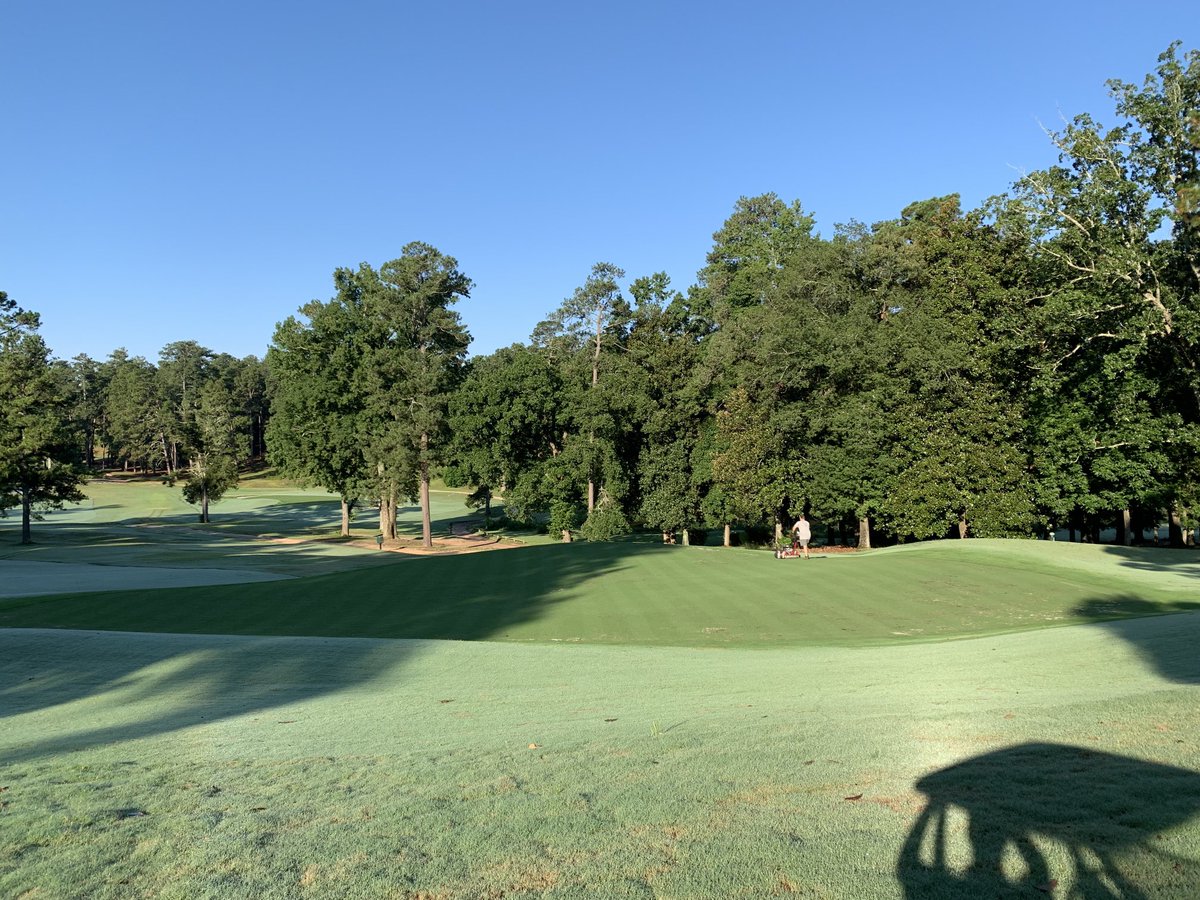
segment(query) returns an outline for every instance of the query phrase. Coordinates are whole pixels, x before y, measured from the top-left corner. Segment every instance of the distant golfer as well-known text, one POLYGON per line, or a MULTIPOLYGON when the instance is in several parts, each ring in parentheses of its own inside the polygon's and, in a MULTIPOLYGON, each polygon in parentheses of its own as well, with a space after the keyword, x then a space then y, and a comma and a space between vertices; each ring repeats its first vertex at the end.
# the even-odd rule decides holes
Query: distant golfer
POLYGON ((804 558, 809 559, 809 545, 811 538, 811 530, 810 525, 802 513, 798 519, 792 527, 792 532, 794 536, 794 540, 798 542, 803 552, 804 558))

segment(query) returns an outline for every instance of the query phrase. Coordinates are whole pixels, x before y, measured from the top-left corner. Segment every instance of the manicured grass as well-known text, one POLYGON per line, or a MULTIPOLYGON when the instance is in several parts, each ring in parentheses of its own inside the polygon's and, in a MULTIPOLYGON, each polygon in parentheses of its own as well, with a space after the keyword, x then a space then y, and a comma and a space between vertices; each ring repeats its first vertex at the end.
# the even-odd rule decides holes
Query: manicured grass
MULTIPOLYGON (((336 537, 340 526, 340 505, 336 497, 321 489, 305 488, 274 477, 260 476, 244 482, 210 508, 211 524, 200 527, 197 508, 183 501, 180 486, 163 484, 161 479, 95 478, 85 485, 86 500, 48 513, 45 523, 34 523, 35 541, 51 541, 60 526, 152 525, 188 527, 210 533, 246 534, 279 537, 336 537)), ((448 533, 450 521, 471 517, 474 511, 464 505, 464 493, 442 489, 431 493, 431 511, 437 527, 448 533)), ((355 509, 352 526, 364 535, 373 535, 378 529, 377 511, 369 507, 355 509)), ((419 509, 412 505, 401 508, 398 529, 419 531, 419 509)), ((17 521, 0 519, 0 535, 17 535, 17 521)))
MULTIPOLYGON (((392 558, 375 552, 373 539, 379 527, 374 509, 359 510, 352 524, 351 544, 340 538, 340 507, 336 498, 321 490, 305 489, 269 476, 257 475, 212 508, 212 524, 199 525, 195 508, 183 502, 179 488, 162 484, 160 479, 125 480, 96 478, 86 486, 88 500, 47 514, 44 522, 33 523, 34 545, 19 545, 19 522, 13 517, 0 520, 0 559, 77 564, 153 566, 196 569, 215 568, 296 576, 334 572, 377 564, 392 558)), ((458 492, 435 492, 432 505, 436 534, 450 534, 450 524, 471 515, 458 492)), ((412 539, 419 535, 420 517, 417 507, 402 508, 397 529, 412 539)), ((86 575, 76 581, 81 589, 88 588, 86 575)), ((71 589, 67 583, 57 589, 71 589)))
POLYGON ((744 650, 158 635, 0 630, 0 684, 6 717, 0 733, 0 892, 1 896, 221 898, 739 897, 946 898, 1011 896, 1189 898, 1200 881, 1200 774, 1196 773, 1199 616, 1185 615, 901 647, 744 650))
MULTIPOLYGON (((964 897, 1195 898, 1200 876, 1200 558, 1191 553, 1031 542, 973 541, 917 545, 852 556, 776 561, 770 553, 636 543, 531 547, 466 556, 404 559, 323 539, 331 501, 265 478, 221 526, 205 529, 171 506, 178 489, 126 485, 39 525, 34 548, 2 547, 0 578, 19 565, 68 573, 85 589, 109 576, 176 579, 163 588, 0 599, 0 669, 0 896, 91 898, 627 898, 960 898, 964 897), (304 575, 270 583, 180 587, 182 580, 222 574, 304 575), (295 545, 253 536, 321 536, 295 545)), ((449 495, 440 515, 443 528, 465 510, 449 495)))
POLYGON ((707 647, 877 644, 963 637, 1130 616, 1199 609, 1196 556, 1160 551, 1032 542, 973 541, 937 543, 809 560, 777 560, 765 552, 620 543, 560 545, 415 560, 287 581, 0 600, 0 625, 188 633, 512 640, 707 647))

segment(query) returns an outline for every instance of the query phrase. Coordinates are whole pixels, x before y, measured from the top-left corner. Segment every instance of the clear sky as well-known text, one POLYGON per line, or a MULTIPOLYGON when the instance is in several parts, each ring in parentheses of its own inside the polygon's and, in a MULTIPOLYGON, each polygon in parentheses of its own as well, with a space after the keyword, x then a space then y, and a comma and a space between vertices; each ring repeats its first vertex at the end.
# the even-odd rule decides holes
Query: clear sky
POLYGON ((680 291, 692 284, 717 231, 739 197, 774 191, 787 201, 799 199, 828 236, 837 222, 892 219, 911 201, 958 191, 968 208, 1056 158, 1042 129, 1082 111, 1112 123, 1107 78, 1140 82, 1172 39, 1200 46, 1200 15, 1194 0, 969 3, 631 2, 334 2, 14 0, 0 5, 0 291, 42 315, 42 332, 57 357, 105 357, 118 346, 155 361, 165 343, 188 339, 237 356, 264 354, 276 324, 310 299, 331 297, 334 268, 389 261, 409 241, 422 240, 455 257, 476 288, 458 308, 481 354, 521 340, 603 260, 624 267, 630 279, 664 269, 680 291))

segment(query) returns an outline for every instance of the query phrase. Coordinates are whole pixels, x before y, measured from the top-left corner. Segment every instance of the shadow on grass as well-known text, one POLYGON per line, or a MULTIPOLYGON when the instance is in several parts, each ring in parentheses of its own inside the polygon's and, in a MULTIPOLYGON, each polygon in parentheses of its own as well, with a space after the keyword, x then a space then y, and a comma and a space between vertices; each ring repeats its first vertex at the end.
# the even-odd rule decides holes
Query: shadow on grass
MULTIPOLYGON (((279 501, 252 510, 232 512, 222 516, 214 512, 212 517, 214 526, 259 534, 303 535, 337 530, 340 526, 340 507, 337 501, 324 501, 302 500, 298 501, 279 501)), ((186 516, 181 518, 181 524, 192 524, 197 522, 198 516, 186 516)), ((360 513, 354 517, 355 525, 367 518, 360 513)))
POLYGON ((1183 684, 1200 684, 1200 616, 1185 614, 1200 611, 1200 601, 1152 602, 1130 596, 1121 597, 1089 600, 1073 609, 1072 613, 1094 622, 1132 646, 1147 665, 1164 678, 1183 684))
MULTIPOLYGON (((115 522, 119 525, 169 527, 181 529, 193 528, 217 533, 226 532, 249 534, 300 536, 337 531, 340 526, 340 506, 336 500, 297 500, 293 501, 276 501, 250 509, 214 507, 210 512, 210 524, 202 524, 199 520, 199 512, 174 512, 153 516, 132 516, 115 522)), ((371 519, 359 510, 352 523, 357 526, 371 519)))
POLYGON ((276 641, 264 636, 394 638, 481 640, 538 617, 551 606, 569 599, 583 582, 621 569, 631 555, 658 550, 634 545, 579 544, 397 562, 391 565, 288 581, 159 590, 101 592, 0 601, 0 719, 84 700, 79 728, 68 734, 22 746, 10 727, 0 757, 29 757, 161 733, 327 694, 367 681, 403 663, 413 645, 377 641, 276 641), (169 710, 120 725, 90 724, 89 712, 104 708, 114 714, 150 698, 165 698, 169 710), (204 642, 184 635, 224 636, 204 642), (62 634, 20 629, 71 629, 62 634), (136 632, 119 636, 89 632, 136 632))
POLYGON ((1162 832, 1194 820, 1200 812, 1200 774, 1193 771, 1066 745, 1029 743, 978 756, 926 776, 914 785, 929 801, 903 843, 895 872, 907 898, 1063 896, 1100 900, 1195 896, 1189 893, 1200 881, 1200 860, 1172 851, 1162 832), (1061 892, 1057 885, 1068 881, 1074 886, 1070 894, 1061 892))
MULTIPOLYGON (((35 543, 52 543, 60 539, 58 535, 78 527, 94 529, 140 527, 170 528, 181 533, 192 531, 272 536, 308 537, 333 535, 340 529, 341 511, 337 498, 312 498, 291 496, 281 493, 262 498, 265 502, 248 509, 235 504, 215 505, 211 511, 211 522, 203 526, 199 521, 199 509, 181 508, 177 505, 169 511, 162 510, 149 514, 144 510, 114 504, 70 506, 60 511, 48 511, 32 528, 35 543), (78 517, 115 509, 127 509, 128 515, 95 521, 78 517)), ((434 503, 433 528, 435 533, 449 534, 451 522, 472 516, 472 512, 465 505, 434 503)), ((410 506, 399 509, 398 532, 419 536, 421 532, 420 507, 410 506)), ((368 505, 358 505, 353 511, 352 528, 377 530, 378 510, 368 505)), ((19 543, 19 523, 11 517, 0 520, 0 543, 19 543)), ((256 500, 255 496, 231 494, 229 500, 256 500)))
POLYGON ((1200 579, 1200 552, 1195 548, 1149 547, 1127 547, 1116 545, 1103 545, 1104 554, 1118 556, 1121 565, 1141 571, 1159 573, 1166 572, 1176 575, 1200 579))
POLYGON ((409 642, 305 640, 298 639, 0 629, 0 719, 74 703, 82 703, 71 731, 25 739, 22 727, 0 726, 0 760, 11 763, 147 737, 299 702, 367 683, 401 665, 419 649, 409 642))
MULTIPOLYGON (((0 544, 0 562, 6 559, 51 563, 178 568, 263 570, 286 575, 300 576, 392 562, 392 555, 368 550, 350 553, 330 552, 339 540, 303 541, 284 543, 254 539, 240 532, 176 526, 155 522, 142 525, 61 523, 36 535, 32 545, 0 544)), ((57 586, 59 593, 73 588, 87 589, 86 575, 80 572, 75 583, 57 586)), ((47 590, 56 590, 51 582, 47 590)))

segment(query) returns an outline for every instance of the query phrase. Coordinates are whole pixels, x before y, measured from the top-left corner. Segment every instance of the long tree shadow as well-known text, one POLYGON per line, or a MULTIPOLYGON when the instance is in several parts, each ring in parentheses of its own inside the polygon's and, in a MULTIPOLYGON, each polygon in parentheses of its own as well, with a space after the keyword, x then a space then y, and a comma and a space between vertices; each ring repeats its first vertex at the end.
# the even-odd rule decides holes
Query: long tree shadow
POLYGON ((924 777, 914 787, 927 797, 927 805, 908 834, 898 858, 896 874, 906 896, 912 900, 945 897, 1067 896, 1084 900, 1137 900, 1141 898, 1194 896, 1200 877, 1194 833, 1188 840, 1188 852, 1181 852, 1162 834, 1200 816, 1200 773, 1188 770, 1077 747, 1044 743, 1028 743, 972 758, 924 777))
POLYGON ((1090 620, 1127 642, 1151 668, 1163 677, 1181 684, 1200 684, 1200 616, 1200 601, 1153 602, 1130 596, 1089 600, 1071 610, 1074 614, 1090 620))
POLYGON ((0 719, 85 700, 78 726, 66 734, 17 745, 12 728, 0 728, 0 759, 16 760, 166 732, 335 692, 395 670, 420 645, 378 638, 483 640, 536 617, 568 598, 587 581, 622 568, 631 555, 662 550, 638 545, 583 544, 405 561, 386 566, 289 581, 160 590, 105 592, 0 602, 0 719), (151 698, 168 698, 170 703, 142 704, 157 711, 131 722, 113 712, 151 698), (88 714, 103 707, 120 722, 88 721, 88 714), (300 641, 299 637, 372 638, 365 640, 300 641))
MULTIPOLYGON (((36 562, 63 562, 80 564, 179 568, 260 569, 287 575, 307 575, 393 562, 393 554, 342 546, 342 541, 306 540, 301 533, 296 540, 261 539, 245 531, 182 527, 161 521, 136 524, 113 524, 99 525, 60 523, 35 536, 34 545, 0 544, 0 564, 6 559, 36 562)), ((88 585, 81 579, 77 589, 86 590, 88 585)))
POLYGON ((1168 573, 1173 576, 1181 576, 1200 579, 1200 553, 1194 548, 1148 547, 1127 547, 1116 545, 1104 545, 1103 549, 1106 554, 1118 557, 1121 565, 1149 573, 1161 574, 1168 573))

